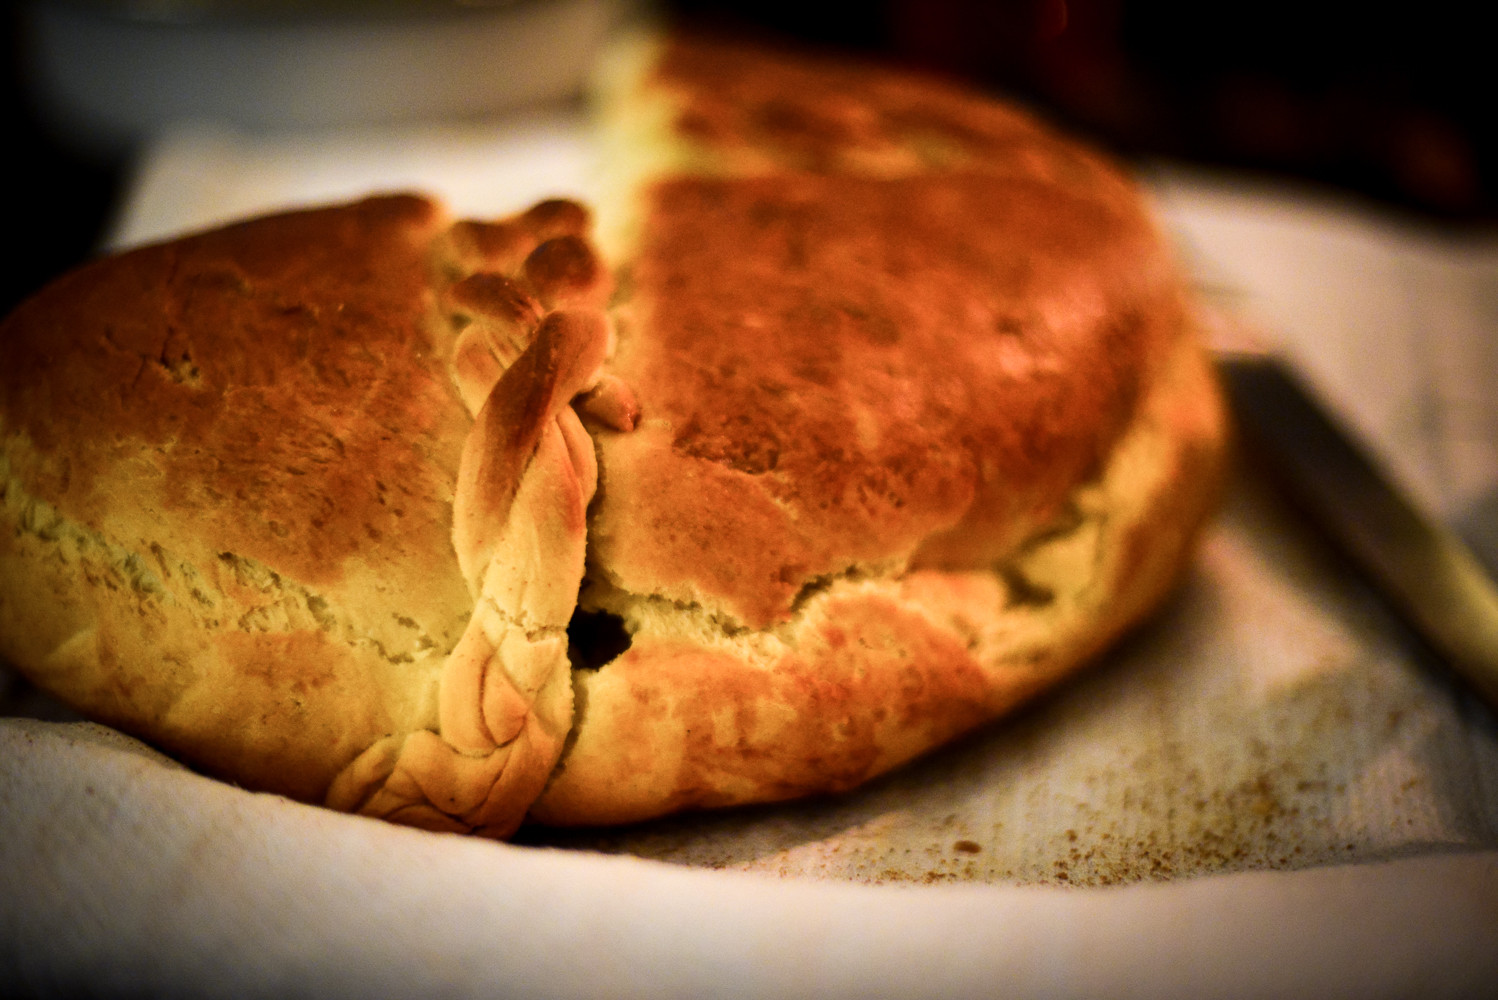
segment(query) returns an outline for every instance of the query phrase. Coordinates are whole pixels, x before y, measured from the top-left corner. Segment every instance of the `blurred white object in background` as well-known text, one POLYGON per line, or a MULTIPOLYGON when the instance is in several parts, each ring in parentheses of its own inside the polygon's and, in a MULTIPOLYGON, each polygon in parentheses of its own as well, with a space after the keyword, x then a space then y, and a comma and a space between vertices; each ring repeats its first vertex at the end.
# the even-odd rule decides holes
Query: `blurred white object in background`
POLYGON ((119 154, 182 122, 210 122, 249 130, 320 127, 429 119, 472 118, 577 95, 604 38, 632 5, 626 0, 389 0, 383 2, 254 0, 32 0, 23 9, 23 71, 38 113, 66 142, 91 153, 119 154))

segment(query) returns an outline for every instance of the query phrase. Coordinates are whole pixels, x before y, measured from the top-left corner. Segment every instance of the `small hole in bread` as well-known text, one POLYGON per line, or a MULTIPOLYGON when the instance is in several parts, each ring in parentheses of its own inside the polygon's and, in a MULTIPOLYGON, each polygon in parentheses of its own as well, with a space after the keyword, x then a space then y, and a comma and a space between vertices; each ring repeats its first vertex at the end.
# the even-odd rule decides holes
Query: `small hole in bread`
POLYGON ((574 669, 596 670, 616 658, 630 647, 631 639, 621 616, 605 611, 591 611, 578 608, 573 614, 568 626, 569 654, 574 669))

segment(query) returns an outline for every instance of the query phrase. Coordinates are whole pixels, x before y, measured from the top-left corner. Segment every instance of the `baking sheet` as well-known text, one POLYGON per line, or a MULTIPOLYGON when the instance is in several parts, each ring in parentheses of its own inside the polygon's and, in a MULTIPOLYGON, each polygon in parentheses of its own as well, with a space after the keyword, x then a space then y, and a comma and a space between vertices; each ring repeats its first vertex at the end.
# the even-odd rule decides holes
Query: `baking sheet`
MULTIPOLYGON (((446 983, 454 994, 586 995, 606 981, 616 995, 713 983, 715 990, 954 995, 1007 980, 1017 995, 1223 995, 1397 995, 1401 990, 1460 996, 1498 971, 1498 727, 1248 468, 1241 470, 1182 590, 1161 615, 1088 672, 1014 717, 849 796, 590 832, 526 830, 523 847, 473 843, 370 824, 203 781, 95 728, 0 720, 0 889, 13 901, 0 940, 38 981, 91 954, 95 976, 202 985, 218 978, 251 988, 366 985, 397 956, 422 958, 391 982, 446 983), (582 972, 557 954, 605 955, 600 972, 582 972), (151 946, 134 921, 159 929, 151 946), (777 879, 687 869, 732 869, 777 879), (629 975, 608 981, 609 960, 629 975)), ((1498 242, 1459 239, 1319 197, 1158 167, 1147 178, 1199 284, 1280 341, 1417 495, 1486 552, 1498 499, 1498 242)), ((410 129, 264 136, 186 129, 164 138, 143 161, 112 238, 122 246, 270 208, 413 186, 443 194, 461 214, 500 215, 548 195, 592 195, 591 149, 576 109, 562 107, 503 121, 410 129)))

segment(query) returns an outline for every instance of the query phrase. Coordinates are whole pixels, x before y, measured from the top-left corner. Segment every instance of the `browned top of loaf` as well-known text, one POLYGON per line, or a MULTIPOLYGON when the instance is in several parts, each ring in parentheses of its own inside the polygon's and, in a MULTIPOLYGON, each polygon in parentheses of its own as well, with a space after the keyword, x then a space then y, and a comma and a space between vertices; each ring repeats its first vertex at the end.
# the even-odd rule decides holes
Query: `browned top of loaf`
POLYGON ((988 173, 1066 174, 1068 183, 1112 187, 1116 196, 1128 196, 1121 178, 1089 149, 1037 124, 1034 118, 1016 107, 944 78, 834 55, 752 45, 710 35, 681 33, 670 36, 655 68, 652 83, 673 94, 681 106, 673 124, 678 135, 712 150, 768 155, 783 165, 818 172, 844 172, 850 167, 944 169, 966 164, 978 164, 988 173))
MULTIPOLYGON (((411 601, 407 614, 449 598, 467 600, 451 557, 450 506, 455 469, 467 422, 430 329, 430 242, 447 222, 433 202, 406 195, 251 221, 101 261, 55 282, 9 317, 0 331, 0 429, 32 459, 12 464, 26 489, 91 527, 117 537, 133 525, 159 522, 165 546, 198 544, 258 562, 307 586, 336 588, 354 559, 411 601)), ((190 562, 204 553, 177 551, 190 562)))
POLYGON ((626 589, 705 601, 756 627, 786 618, 803 587, 856 566, 903 558, 944 566, 986 566, 1054 516, 1071 488, 1094 473, 1128 419, 1153 360, 1179 327, 1182 306, 1176 276, 1135 190, 1113 168, 1006 107, 937 82, 833 62, 761 60, 734 47, 688 42, 669 48, 651 84, 675 96, 678 136, 720 151, 748 145, 776 163, 731 176, 671 177, 647 189, 641 240, 628 261, 627 298, 615 370, 635 387, 644 423, 636 435, 603 438, 603 487, 594 522, 596 558, 626 589), (924 149, 941 150, 941 162, 900 157, 924 149))

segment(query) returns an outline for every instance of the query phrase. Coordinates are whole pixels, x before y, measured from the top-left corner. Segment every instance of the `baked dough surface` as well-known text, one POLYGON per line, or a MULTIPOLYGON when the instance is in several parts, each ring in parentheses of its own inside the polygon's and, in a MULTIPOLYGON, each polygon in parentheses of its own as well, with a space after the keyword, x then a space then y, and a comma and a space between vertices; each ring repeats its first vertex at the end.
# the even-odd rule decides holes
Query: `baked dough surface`
POLYGON ((1217 494, 1224 415, 1177 273, 1136 189, 1110 164, 1004 105, 945 84, 870 67, 685 37, 621 47, 601 97, 618 189, 601 204, 597 251, 588 209, 556 200, 508 220, 453 221, 429 198, 404 194, 259 219, 96 262, 46 289, 0 327, 0 652, 63 700, 213 773, 249 786, 420 826, 506 836, 522 822, 600 823, 846 789, 997 716, 1089 661, 1168 593, 1217 494), (618 623, 620 635, 598 656, 581 622, 618 623))

